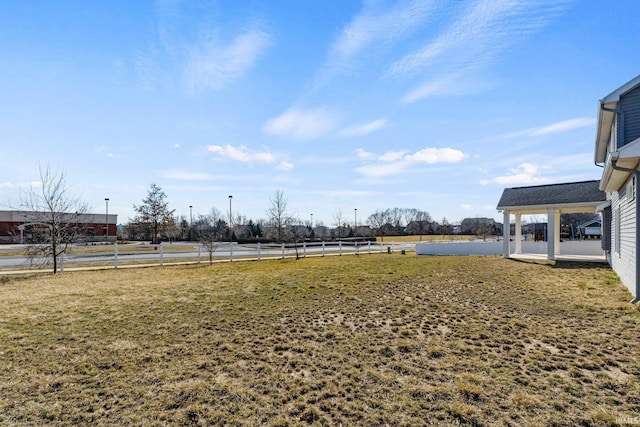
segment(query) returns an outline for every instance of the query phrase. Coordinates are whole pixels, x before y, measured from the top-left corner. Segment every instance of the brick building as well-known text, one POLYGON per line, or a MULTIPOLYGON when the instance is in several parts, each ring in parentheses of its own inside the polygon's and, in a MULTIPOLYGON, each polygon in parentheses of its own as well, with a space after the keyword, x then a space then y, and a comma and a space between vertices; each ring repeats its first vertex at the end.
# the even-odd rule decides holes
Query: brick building
MULTIPOLYGON (((85 242, 116 241, 117 237, 117 214, 98 214, 86 213, 82 214, 74 213, 59 214, 67 227, 73 229, 77 241, 85 242)), ((34 239, 36 234, 40 233, 49 226, 41 219, 45 216, 41 213, 25 211, 0 211, 0 243, 30 243, 34 239)))

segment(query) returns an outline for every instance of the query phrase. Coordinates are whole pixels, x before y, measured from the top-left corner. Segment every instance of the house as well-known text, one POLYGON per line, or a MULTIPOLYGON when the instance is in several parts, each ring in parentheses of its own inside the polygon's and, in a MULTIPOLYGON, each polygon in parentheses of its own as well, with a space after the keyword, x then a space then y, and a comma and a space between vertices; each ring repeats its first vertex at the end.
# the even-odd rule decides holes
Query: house
POLYGON ((602 177, 600 181, 600 189, 606 193, 606 201, 600 208, 602 212, 602 243, 608 262, 634 297, 633 302, 640 302, 640 280, 637 266, 640 262, 640 250, 638 237, 638 228, 640 205, 640 198, 638 192, 638 180, 640 153, 640 75, 599 100, 594 159, 595 164, 602 167, 602 177))
POLYGON ((577 225, 577 229, 579 234, 582 238, 591 239, 600 239, 602 233, 601 228, 602 230, 602 224, 600 220, 592 220, 577 225))
MULTIPOLYGON (((600 181, 596 180, 555 184, 509 188, 505 189, 497 206, 497 210, 502 211, 504 216, 503 239, 503 255, 508 259, 511 253, 510 236, 511 227, 505 226, 510 223, 511 215, 515 216, 514 238, 515 254, 522 254, 522 215, 547 215, 546 230, 542 230, 542 238, 547 241, 547 258, 554 261, 560 253, 560 215, 564 213, 576 213, 595 212, 606 200, 606 195, 600 188, 600 181)), ((536 235, 538 235, 538 228, 535 229, 536 235)))
POLYGON ((496 221, 492 218, 480 217, 476 217, 474 218, 464 218, 460 225, 462 235, 463 234, 479 234, 481 235, 492 234, 498 229, 496 221))

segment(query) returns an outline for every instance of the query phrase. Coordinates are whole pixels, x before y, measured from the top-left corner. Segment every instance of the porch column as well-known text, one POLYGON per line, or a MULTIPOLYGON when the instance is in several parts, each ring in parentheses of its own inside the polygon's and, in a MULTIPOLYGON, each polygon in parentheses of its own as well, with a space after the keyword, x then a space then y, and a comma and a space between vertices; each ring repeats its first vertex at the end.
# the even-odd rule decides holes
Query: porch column
POLYGON ((515 248, 514 253, 519 254, 523 253, 522 252, 522 246, 521 242, 522 238, 521 234, 521 215, 520 213, 516 213, 515 218, 515 238, 514 236, 515 244, 515 248))
POLYGON ((503 258, 509 258, 510 252, 510 212, 506 209, 503 213, 503 258))
POLYGON ((554 235, 555 239, 554 246, 554 255, 559 255, 560 253, 560 218, 561 214, 560 211, 556 210, 555 212, 554 219, 554 235))
POLYGON ((557 234, 555 226, 556 222, 556 209, 548 209, 547 217, 547 260, 555 260, 556 250, 556 234, 557 234))

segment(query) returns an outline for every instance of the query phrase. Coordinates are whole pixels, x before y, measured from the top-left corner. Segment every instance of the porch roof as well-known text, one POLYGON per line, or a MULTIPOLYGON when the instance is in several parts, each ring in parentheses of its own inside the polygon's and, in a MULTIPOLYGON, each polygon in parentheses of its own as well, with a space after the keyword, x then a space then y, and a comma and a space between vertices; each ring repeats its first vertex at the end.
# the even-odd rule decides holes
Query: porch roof
POLYGON ((589 181, 510 188, 505 189, 497 206, 497 210, 526 214, 546 213, 550 209, 555 209, 563 213, 572 213, 596 211, 597 206, 606 200, 606 193, 599 189, 599 180, 589 181))

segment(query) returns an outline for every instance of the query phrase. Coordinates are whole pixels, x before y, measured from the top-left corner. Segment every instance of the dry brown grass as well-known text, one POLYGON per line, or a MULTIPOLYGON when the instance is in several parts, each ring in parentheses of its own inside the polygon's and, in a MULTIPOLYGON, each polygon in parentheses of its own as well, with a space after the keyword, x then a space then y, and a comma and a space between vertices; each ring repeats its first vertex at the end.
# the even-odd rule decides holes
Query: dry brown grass
POLYGON ((517 262, 495 257, 424 257, 381 254, 357 257, 335 257, 143 269, 69 273, 18 278, 0 277, 0 424, 23 425, 265 425, 272 426, 321 425, 499 425, 608 426, 640 424, 640 315, 609 269, 594 265, 565 264, 554 266, 517 262))

